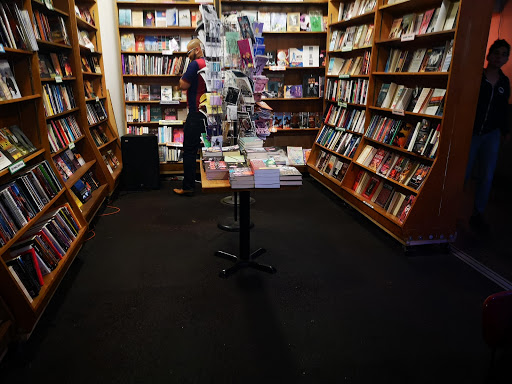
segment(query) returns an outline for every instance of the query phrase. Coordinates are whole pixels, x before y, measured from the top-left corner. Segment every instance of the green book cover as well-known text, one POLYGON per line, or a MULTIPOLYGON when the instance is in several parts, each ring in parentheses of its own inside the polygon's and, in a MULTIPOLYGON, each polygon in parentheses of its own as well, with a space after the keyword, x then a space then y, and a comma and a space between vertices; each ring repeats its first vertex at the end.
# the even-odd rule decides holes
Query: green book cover
POLYGON ((321 32, 322 30, 322 17, 321 15, 317 15, 311 14, 310 17, 311 31, 314 32, 321 32))

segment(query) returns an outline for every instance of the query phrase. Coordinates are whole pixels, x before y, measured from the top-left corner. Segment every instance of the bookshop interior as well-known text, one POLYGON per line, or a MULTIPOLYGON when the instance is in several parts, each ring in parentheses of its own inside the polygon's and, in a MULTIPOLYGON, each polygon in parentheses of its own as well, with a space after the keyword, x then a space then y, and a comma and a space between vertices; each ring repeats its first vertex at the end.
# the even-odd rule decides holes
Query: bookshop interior
POLYGON ((376 383, 512 383, 512 258, 509 190, 512 178, 509 154, 512 149, 511 76, 512 0, 37 0, 0 0, 0 383, 25 383, 38 381, 152 383, 376 383))

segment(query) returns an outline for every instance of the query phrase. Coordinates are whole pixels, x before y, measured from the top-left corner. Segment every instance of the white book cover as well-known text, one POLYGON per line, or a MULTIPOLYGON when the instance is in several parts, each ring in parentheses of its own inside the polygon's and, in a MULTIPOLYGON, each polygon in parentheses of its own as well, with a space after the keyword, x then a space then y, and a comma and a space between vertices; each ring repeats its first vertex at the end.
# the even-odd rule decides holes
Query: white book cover
POLYGON ((388 91, 384 100, 381 106, 381 108, 389 108, 393 99, 397 88, 397 84, 392 82, 389 87, 388 91))
POLYGON ((172 86, 164 85, 162 85, 161 88, 161 102, 171 101, 173 100, 172 95, 172 86))
POLYGON ((450 30, 454 28, 456 23, 456 20, 460 3, 460 1, 458 1, 451 4, 450 9, 447 15, 443 30, 450 30))
POLYGON ((427 50, 426 48, 416 50, 413 54, 413 57, 409 65, 407 72, 418 72, 422 63, 424 57, 427 50))
POLYGON ((179 21, 179 26, 182 27, 190 27, 191 25, 191 18, 190 9, 181 9, 178 11, 179 21))
POLYGON ((443 0, 440 9, 434 28, 433 32, 437 32, 442 30, 445 24, 445 23, 450 5, 451 4, 449 0, 443 0))
POLYGON ((414 146, 419 130, 421 126, 421 122, 418 122, 412 135, 411 139, 407 148, 407 151, 411 151, 414 146))
POLYGON ((425 102, 425 100, 428 96, 431 90, 431 88, 423 88, 417 101, 415 107, 414 105, 413 113, 420 113, 421 109, 421 108, 425 102))
POLYGON ((166 23, 168 27, 171 26, 177 26, 178 24, 178 9, 176 8, 172 8, 174 9, 167 9, 166 12, 166 23))
POLYGON ((303 67, 319 67, 319 46, 315 45, 313 46, 303 46, 303 67))
POLYGON ((270 32, 271 30, 271 19, 270 12, 264 12, 258 11, 258 22, 263 23, 263 32, 270 32))

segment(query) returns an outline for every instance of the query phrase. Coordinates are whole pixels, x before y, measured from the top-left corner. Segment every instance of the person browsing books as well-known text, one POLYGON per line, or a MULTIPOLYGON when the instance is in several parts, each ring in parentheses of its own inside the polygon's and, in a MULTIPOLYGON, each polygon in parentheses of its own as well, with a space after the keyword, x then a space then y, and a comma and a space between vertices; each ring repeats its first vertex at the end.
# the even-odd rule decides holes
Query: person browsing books
POLYGON ((471 176, 474 164, 478 164, 481 170, 476 187, 473 212, 469 224, 476 229, 486 231, 488 227, 483 218, 483 213, 487 205, 497 162, 501 135, 504 141, 508 141, 510 137, 510 123, 508 117, 508 102, 510 95, 510 82, 507 76, 501 71, 501 67, 509 60, 510 46, 504 39, 498 39, 490 47, 486 58, 487 66, 483 72, 475 119, 473 134, 469 156, 465 178, 466 183, 471 176))
POLYGON ((179 195, 193 195, 195 187, 196 161, 197 153, 200 146, 200 134, 206 131, 206 116, 199 110, 200 98, 206 91, 206 85, 199 71, 204 68, 206 65, 200 40, 194 39, 187 44, 187 54, 190 60, 189 64, 186 71, 181 78, 179 82, 180 88, 187 91, 188 115, 184 127, 183 158, 183 162, 184 176, 182 188, 177 188, 173 191, 179 195))

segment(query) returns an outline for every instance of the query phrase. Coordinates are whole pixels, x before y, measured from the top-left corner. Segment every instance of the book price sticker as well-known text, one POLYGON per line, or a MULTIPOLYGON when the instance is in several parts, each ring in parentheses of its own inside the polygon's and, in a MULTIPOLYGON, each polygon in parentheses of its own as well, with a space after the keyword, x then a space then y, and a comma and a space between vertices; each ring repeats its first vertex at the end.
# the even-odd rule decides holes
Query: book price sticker
POLYGON ((353 46, 351 45, 349 46, 342 47, 341 51, 344 52, 352 51, 353 50, 353 46))
POLYGON ((366 201, 363 201, 363 203, 372 209, 374 209, 374 206, 366 201))
POLYGON ((345 108, 347 107, 347 103, 345 102, 338 102, 338 106, 345 108))
POLYGON ((271 66, 270 65, 269 70, 274 71, 284 71, 286 70, 286 66, 282 66, 276 65, 275 66, 271 66))
POLYGON ((173 55, 173 51, 171 50, 163 50, 162 53, 162 55, 173 55))
POLYGON ((72 141, 69 145, 69 149, 72 150, 75 148, 75 143, 73 142, 72 141))
POLYGON ((5 53, 5 50, 3 44, 0 44, 0 53, 5 53))
POLYGON ((411 41, 415 39, 415 33, 408 33, 410 34, 405 34, 401 36, 401 42, 407 41, 411 41))
POLYGON ((339 77, 341 79, 350 78, 350 75, 348 74, 340 74, 339 77))
POLYGON ((60 76, 55 76, 55 79, 56 83, 62 83, 62 77, 60 76))
POLYGON ((181 102, 178 100, 162 100, 161 99, 160 104, 178 104, 181 102))
POLYGON ((393 114, 403 116, 405 115, 404 110, 393 109, 392 112, 393 114))
POLYGON ((23 159, 22 159, 9 166, 9 170, 11 174, 13 174, 26 166, 26 165, 23 159))

